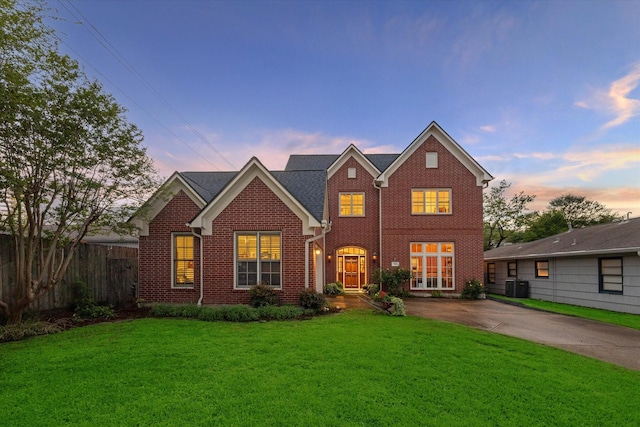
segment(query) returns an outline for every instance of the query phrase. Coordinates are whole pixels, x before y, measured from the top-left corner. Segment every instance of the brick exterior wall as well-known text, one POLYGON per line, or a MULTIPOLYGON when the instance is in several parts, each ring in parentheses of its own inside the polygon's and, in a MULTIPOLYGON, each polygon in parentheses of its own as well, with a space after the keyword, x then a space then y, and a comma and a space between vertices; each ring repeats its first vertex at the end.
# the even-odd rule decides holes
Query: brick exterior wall
POLYGON ((379 253, 379 198, 378 191, 373 185, 373 177, 358 161, 351 157, 328 181, 328 200, 329 218, 332 223, 331 231, 326 235, 327 254, 332 253, 332 261, 328 263, 325 255, 326 282, 335 282, 337 277, 337 263, 336 250, 346 246, 353 246, 365 249, 367 254, 367 278, 366 283, 372 282, 371 277, 378 264, 373 262, 372 256, 374 252, 379 253), (339 192, 364 192, 365 217, 340 217, 339 210, 339 192), (356 168, 356 178, 348 178, 348 168, 356 168))
MULTIPOLYGON (((212 223, 213 234, 204 238, 204 304, 230 304, 249 303, 248 289, 234 289, 234 240, 236 231, 277 231, 281 233, 281 272, 282 290, 277 290, 283 302, 298 304, 300 292, 304 289, 305 267, 305 240, 312 236, 302 236, 302 222, 260 179, 255 178, 221 213, 212 223)), ((309 270, 310 278, 314 277, 312 262, 313 258, 310 251, 310 265, 309 270)))
MULTIPOLYGON (((302 236, 302 222, 260 179, 255 178, 221 213, 213 222, 213 232, 211 236, 203 236, 203 260, 204 304, 240 304, 249 303, 248 289, 234 289, 235 262, 234 256, 235 231, 277 231, 281 233, 281 246, 282 290, 277 290, 283 302, 297 304, 300 292, 304 289, 305 240, 312 236, 302 236)), ((149 236, 141 236, 139 244, 140 264, 139 271, 140 282, 139 297, 149 302, 186 303, 196 303, 200 297, 199 240, 194 238, 195 254, 195 287, 188 289, 172 288, 171 232, 192 232, 185 224, 197 215, 200 210, 181 190, 149 224, 149 236)), ((314 279, 313 258, 310 252, 310 278, 314 279)))
MULTIPOLYGON (((180 232, 191 233, 191 229, 185 225, 197 215, 200 209, 184 192, 180 190, 169 202, 164 208, 149 224, 149 235, 139 237, 139 297, 147 302, 194 303, 199 300, 199 267, 196 262, 195 275, 195 284, 193 288, 172 288, 172 240, 172 232, 180 232)), ((199 245, 198 240, 194 239, 195 259, 199 258, 199 245)))
MULTIPOLYGON (((389 186, 382 189, 383 246, 381 264, 383 268, 390 268, 392 261, 398 261, 403 268, 410 269, 410 242, 454 242, 454 251, 455 293, 461 293, 466 279, 476 278, 482 280, 483 248, 482 222, 483 220, 482 187, 476 184, 476 177, 445 148, 434 136, 430 136, 405 162, 389 179, 389 186), (451 215, 411 215, 411 188, 451 188, 451 215), (438 152, 438 169, 427 169, 425 165, 426 152, 438 152)), ((417 293, 430 291, 411 291, 417 293)))

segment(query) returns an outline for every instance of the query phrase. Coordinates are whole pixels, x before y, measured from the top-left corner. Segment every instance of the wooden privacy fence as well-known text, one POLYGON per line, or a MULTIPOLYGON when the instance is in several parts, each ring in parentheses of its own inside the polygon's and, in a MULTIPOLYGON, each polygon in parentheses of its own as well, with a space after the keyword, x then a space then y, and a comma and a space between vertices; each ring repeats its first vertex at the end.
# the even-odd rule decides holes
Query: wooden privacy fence
MULTIPOLYGON (((134 298, 138 280, 138 261, 136 248, 81 243, 77 249, 62 282, 36 300, 30 305, 29 309, 39 311, 60 308, 66 308, 72 305, 77 296, 75 282, 81 282, 91 289, 96 302, 118 306, 129 302, 134 298)), ((13 299, 15 283, 15 263, 14 242, 12 236, 0 234, 0 299, 12 303, 13 299)))

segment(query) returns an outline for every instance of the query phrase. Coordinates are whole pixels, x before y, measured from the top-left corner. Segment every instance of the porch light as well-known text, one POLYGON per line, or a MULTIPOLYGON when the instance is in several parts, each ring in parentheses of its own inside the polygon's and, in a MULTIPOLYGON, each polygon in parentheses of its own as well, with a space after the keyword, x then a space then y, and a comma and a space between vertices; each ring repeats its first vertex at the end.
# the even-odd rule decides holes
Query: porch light
POLYGON ((315 249, 315 253, 316 255, 320 255, 321 254, 321 250, 319 249, 315 249))
POLYGON ((373 263, 376 263, 377 261, 377 252, 373 252, 372 257, 373 263))
POLYGON ((331 262, 332 258, 332 254, 333 253, 329 252, 327 254, 327 261, 330 262, 331 262))

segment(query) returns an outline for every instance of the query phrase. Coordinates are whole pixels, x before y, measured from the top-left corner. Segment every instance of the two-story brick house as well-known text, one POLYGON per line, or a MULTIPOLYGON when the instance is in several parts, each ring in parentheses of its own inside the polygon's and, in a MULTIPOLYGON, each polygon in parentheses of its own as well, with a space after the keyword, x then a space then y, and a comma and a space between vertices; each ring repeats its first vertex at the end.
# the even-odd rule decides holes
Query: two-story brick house
POLYGON ((148 202, 144 211, 131 220, 139 227, 139 296, 149 302, 247 303, 249 299, 247 290, 256 283, 266 283, 279 290, 284 301, 295 303, 301 291, 310 288, 322 291, 325 282, 341 281, 347 290, 357 291, 370 281, 374 269, 400 267, 411 269, 413 278, 408 286, 412 293, 426 296, 435 290, 455 294, 461 292, 465 279, 481 278, 483 273, 482 190, 493 177, 433 121, 401 154, 364 154, 352 144, 340 155, 291 155, 284 171, 269 171, 254 157, 239 172, 175 172, 148 202))

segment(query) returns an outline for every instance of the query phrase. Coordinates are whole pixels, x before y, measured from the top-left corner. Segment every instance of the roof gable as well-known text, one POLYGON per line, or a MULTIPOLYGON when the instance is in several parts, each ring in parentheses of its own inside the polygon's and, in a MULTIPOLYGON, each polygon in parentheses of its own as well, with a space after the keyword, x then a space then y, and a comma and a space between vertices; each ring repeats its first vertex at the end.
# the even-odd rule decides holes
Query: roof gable
POLYGON ((483 186, 494 178, 478 163, 456 142, 434 121, 388 166, 379 176, 376 180, 380 185, 384 187, 388 186, 388 179, 399 167, 432 135, 459 161, 476 177, 476 185, 483 186))
POLYGON ((350 144, 348 148, 331 164, 327 170, 327 179, 331 178, 350 158, 354 158, 358 163, 362 165, 365 170, 370 173, 372 177, 378 176, 380 172, 371 162, 354 144, 350 144))
POLYGON ((133 223, 139 230, 139 236, 147 236, 149 233, 149 223, 159 214, 175 195, 182 191, 200 208, 203 208, 207 202, 190 184, 180 173, 174 172, 138 211, 132 217, 129 221, 133 223))
MULTIPOLYGON (((321 226, 321 221, 313 215, 305 205, 299 200, 277 179, 276 175, 290 184, 295 180, 295 176, 284 176, 287 174, 272 173, 267 170, 257 158, 253 157, 227 184, 203 210, 191 221, 190 226, 196 228, 200 228, 203 235, 212 235, 211 225, 214 219, 257 177, 287 205, 301 220, 303 224, 303 234, 313 234, 313 228, 321 226)), ((294 192, 300 194, 303 189, 290 185, 294 192)))

